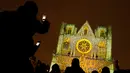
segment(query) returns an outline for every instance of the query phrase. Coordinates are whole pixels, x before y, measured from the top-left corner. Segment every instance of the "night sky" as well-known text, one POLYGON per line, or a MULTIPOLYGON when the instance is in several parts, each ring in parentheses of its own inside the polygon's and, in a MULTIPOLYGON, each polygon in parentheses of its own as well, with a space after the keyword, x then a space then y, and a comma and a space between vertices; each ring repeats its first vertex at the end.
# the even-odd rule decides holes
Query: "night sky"
MULTIPOLYGON (((60 29, 60 26, 63 21, 68 23, 77 24, 75 25, 79 28, 84 24, 87 19, 92 29, 94 30, 97 26, 102 25, 106 26, 111 25, 112 27, 113 41, 112 46, 112 50, 113 56, 114 58, 119 60, 120 64, 120 67, 126 69, 130 68, 130 27, 130 0, 128 3, 128 0, 35 0, 39 8, 38 19, 41 19, 42 14, 46 14, 48 19, 51 23, 51 25, 50 29, 48 33, 43 35, 39 34, 36 34, 34 37, 35 43, 37 40, 41 40, 42 42, 40 47, 36 53, 37 58, 49 64, 51 62, 52 52, 57 46, 58 37, 60 29)), ((14 10, 19 6, 24 4, 24 0, 1 0, 0 3, 0 7, 1 9, 10 10, 14 10)))

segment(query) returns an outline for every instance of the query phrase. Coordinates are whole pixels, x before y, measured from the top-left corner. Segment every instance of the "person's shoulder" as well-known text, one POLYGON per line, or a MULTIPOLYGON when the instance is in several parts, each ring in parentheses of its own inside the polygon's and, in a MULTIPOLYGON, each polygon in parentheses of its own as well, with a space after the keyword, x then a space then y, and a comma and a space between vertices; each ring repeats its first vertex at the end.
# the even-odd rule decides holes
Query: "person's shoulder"
POLYGON ((0 14, 2 14, 4 16, 10 17, 9 16, 15 17, 17 14, 17 12, 16 11, 4 11, 0 12, 0 14))
POLYGON ((71 67, 66 67, 65 72, 66 73, 71 73, 72 70, 71 67))
POLYGON ((10 14, 9 11, 0 11, 0 20, 2 21, 6 21, 7 19, 7 17, 8 19, 10 14))
POLYGON ((4 12, 3 10, 0 10, 0 14, 4 12))
POLYGON ((37 26, 42 25, 42 24, 39 20, 35 19, 34 18, 33 23, 37 26))
POLYGON ((66 67, 67 72, 69 70, 71 70, 71 67, 66 67))
POLYGON ((16 11, 0 11, 3 13, 9 14, 16 13, 16 11))
POLYGON ((72 67, 66 67, 66 69, 70 69, 72 67))
POLYGON ((6 11, 0 11, 0 15, 4 15, 10 12, 6 11))
POLYGON ((80 70, 82 73, 86 73, 85 72, 80 66, 80 70))

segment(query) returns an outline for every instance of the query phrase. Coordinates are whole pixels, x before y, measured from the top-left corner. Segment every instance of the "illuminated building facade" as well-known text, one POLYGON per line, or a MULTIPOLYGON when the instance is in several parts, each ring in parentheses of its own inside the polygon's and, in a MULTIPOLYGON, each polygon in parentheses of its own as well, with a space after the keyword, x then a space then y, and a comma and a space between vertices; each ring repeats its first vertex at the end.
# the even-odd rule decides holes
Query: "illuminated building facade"
POLYGON ((78 58, 80 62, 80 65, 85 72, 87 73, 91 73, 91 71, 96 70, 100 71, 98 72, 100 73, 102 68, 105 66, 109 67, 112 73, 113 69, 113 66, 111 50, 112 50, 112 38, 111 27, 105 28, 107 27, 99 26, 97 29, 96 28, 94 33, 93 31, 89 25, 90 24, 86 21, 84 25, 83 25, 79 31, 77 31, 77 29, 74 24, 71 24, 63 23, 60 30, 60 34, 59 36, 57 48, 55 53, 53 53, 52 62, 51 61, 51 66, 55 63, 59 64, 61 71, 64 71, 66 67, 71 66, 71 62, 73 58, 78 58))

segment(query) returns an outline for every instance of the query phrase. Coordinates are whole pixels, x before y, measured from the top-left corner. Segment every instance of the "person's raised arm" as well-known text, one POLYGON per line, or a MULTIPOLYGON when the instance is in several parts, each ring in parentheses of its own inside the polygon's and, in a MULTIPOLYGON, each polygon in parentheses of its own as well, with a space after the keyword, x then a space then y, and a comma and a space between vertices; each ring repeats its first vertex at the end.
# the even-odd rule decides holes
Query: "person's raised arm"
POLYGON ((34 28, 36 28, 36 32, 42 34, 47 33, 49 31, 50 25, 49 21, 46 20, 41 22, 39 21, 37 21, 36 25, 35 23, 36 27, 34 28))

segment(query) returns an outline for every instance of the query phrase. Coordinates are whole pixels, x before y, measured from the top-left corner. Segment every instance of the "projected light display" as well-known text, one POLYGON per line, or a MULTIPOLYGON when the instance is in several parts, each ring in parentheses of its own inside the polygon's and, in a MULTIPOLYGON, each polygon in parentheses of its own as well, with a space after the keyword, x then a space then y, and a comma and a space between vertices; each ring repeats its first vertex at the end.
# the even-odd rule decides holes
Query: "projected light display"
POLYGON ((81 39, 76 43, 76 47, 77 51, 78 51, 83 54, 87 53, 91 51, 92 46, 89 40, 85 39, 81 39))
POLYGON ((59 64, 61 71, 63 71, 67 68, 65 67, 71 66, 72 59, 74 58, 78 58, 80 62, 80 65, 82 68, 86 73, 90 73, 94 70, 96 70, 100 73, 103 67, 106 66, 110 68, 111 72, 113 72, 113 64, 111 55, 112 51, 111 53, 112 47, 111 49, 112 43, 112 34, 111 27, 106 27, 100 26, 96 28, 94 33, 90 26, 88 22, 86 21, 84 25, 82 26, 80 30, 77 31, 77 29, 74 24, 70 24, 64 23, 61 25, 60 34, 59 36, 57 48, 55 53, 53 53, 52 62, 51 61, 51 66, 56 63, 59 64))

